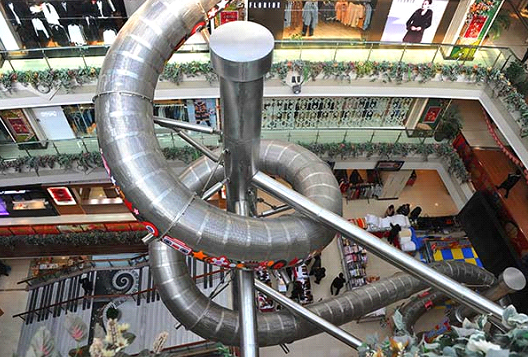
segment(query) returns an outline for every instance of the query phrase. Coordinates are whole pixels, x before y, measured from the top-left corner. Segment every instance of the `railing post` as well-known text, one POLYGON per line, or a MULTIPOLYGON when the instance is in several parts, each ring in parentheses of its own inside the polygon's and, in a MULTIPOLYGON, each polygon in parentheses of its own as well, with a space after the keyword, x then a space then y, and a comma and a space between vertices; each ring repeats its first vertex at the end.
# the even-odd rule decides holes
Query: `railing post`
POLYGON ((438 45, 434 55, 431 61, 431 63, 434 63, 434 59, 435 60, 437 55, 440 50, 440 45, 438 45))
POLYGON ((45 52, 43 48, 41 51, 43 55, 43 57, 46 62, 49 69, 51 70, 52 68, 47 57, 45 52))
POLYGON ((371 43, 371 45, 366 61, 368 62, 370 59, 373 48, 373 45, 375 44, 371 43))

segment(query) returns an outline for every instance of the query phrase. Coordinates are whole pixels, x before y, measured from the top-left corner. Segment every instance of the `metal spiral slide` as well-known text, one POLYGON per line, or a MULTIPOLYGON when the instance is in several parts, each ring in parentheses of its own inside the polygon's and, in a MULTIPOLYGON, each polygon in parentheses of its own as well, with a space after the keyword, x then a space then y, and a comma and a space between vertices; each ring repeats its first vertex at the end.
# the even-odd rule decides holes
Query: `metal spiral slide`
MULTIPOLYGON (((475 284, 488 284, 491 276, 481 269, 461 263, 443 263, 431 268, 418 262, 340 217, 342 201, 336 181, 327 165, 312 153, 294 144, 260 140, 260 113, 263 79, 271 64, 273 37, 252 23, 238 24, 244 31, 226 33, 229 24, 219 27, 211 38, 213 68, 219 72, 221 97, 224 102, 224 140, 226 144, 223 166, 204 158, 190 165, 180 177, 176 176, 164 158, 154 132, 152 101, 158 78, 174 49, 217 12, 217 0, 148 0, 125 24, 107 55, 100 74, 95 103, 100 148, 108 173, 119 186, 130 209, 154 236, 168 242, 183 253, 229 268, 279 268, 298 264, 315 252, 324 248, 338 231, 407 272, 310 306, 310 310, 335 325, 339 325, 412 294, 429 285, 481 312, 500 318, 504 309, 452 280, 466 281, 475 284), (260 188, 273 194, 300 212, 271 219, 249 218, 243 204, 250 187, 243 182, 233 185, 237 181, 243 181, 245 177, 260 188), (215 208, 200 199, 195 192, 201 192, 224 178, 224 172, 228 179, 228 212, 215 208), (254 42, 250 52, 240 43, 230 53, 229 42, 248 35, 254 42), (291 184, 294 191, 266 176, 262 171, 279 176, 291 184), (236 204, 229 207, 229 190, 232 196, 238 196, 236 204), (213 36, 224 31, 217 41, 213 52, 213 36), (237 63, 236 56, 244 57, 243 63, 237 63)), ((216 305, 197 290, 188 274, 182 254, 160 242, 152 242, 150 246, 151 266, 162 299, 174 316, 188 328, 205 338, 229 344, 238 344, 245 323, 240 323, 237 312, 216 305)), ((296 340, 320 332, 314 325, 285 311, 262 314, 257 317, 259 346, 273 345, 296 340)))

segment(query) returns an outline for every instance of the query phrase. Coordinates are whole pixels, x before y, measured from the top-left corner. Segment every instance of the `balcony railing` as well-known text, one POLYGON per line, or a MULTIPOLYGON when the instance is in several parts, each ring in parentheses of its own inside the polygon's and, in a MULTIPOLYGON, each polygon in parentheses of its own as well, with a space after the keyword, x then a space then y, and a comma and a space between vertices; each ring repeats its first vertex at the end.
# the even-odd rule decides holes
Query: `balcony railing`
MULTIPOLYGON (((478 46, 467 46, 437 43, 427 44, 408 44, 385 42, 378 42, 335 40, 323 40, 312 39, 308 40, 289 40, 275 41, 274 62, 299 59, 306 60, 333 61, 377 61, 425 63, 459 62, 465 64, 477 64, 495 68, 503 68, 511 61, 517 59, 516 55, 508 48, 504 47, 478 46), (457 58, 449 57, 454 48, 459 49, 457 58)), ((75 69, 81 67, 100 67, 110 46, 78 46, 76 47, 60 47, 4 51, 0 51, 0 55, 5 61, 0 69, 0 73, 16 71, 56 69, 75 69)), ((209 50, 207 44, 185 44, 172 56, 168 63, 180 62, 203 61, 209 61, 209 50)))
MULTIPOLYGON (((378 143, 408 143, 412 144, 433 143, 433 138, 409 137, 404 128, 342 128, 338 129, 270 130, 262 130, 262 139, 274 139, 297 143, 333 143, 340 142, 363 143, 367 142, 378 143)), ((79 154, 99 151, 97 137, 86 137, 77 139, 51 140, 32 142, 30 147, 26 144, 0 144, 0 157, 5 164, 23 157, 50 156, 68 154, 79 154)), ((157 135, 161 148, 182 148, 189 145, 174 133, 161 133, 157 135)), ((195 140, 209 147, 220 147, 219 137, 215 135, 191 133, 195 140)), ((82 166, 78 168, 87 171, 82 166)))

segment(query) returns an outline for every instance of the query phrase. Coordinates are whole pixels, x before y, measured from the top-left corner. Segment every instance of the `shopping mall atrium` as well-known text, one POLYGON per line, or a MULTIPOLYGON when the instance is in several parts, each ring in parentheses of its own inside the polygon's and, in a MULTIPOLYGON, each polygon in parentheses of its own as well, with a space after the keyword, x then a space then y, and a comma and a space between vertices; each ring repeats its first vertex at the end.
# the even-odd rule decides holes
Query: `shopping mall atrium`
POLYGON ((74 0, 62 1, 0 0, 0 331, 0 356, 403 356, 528 356, 528 291, 525 277, 528 271, 528 0, 349 0, 345 1, 161 0, 74 0))

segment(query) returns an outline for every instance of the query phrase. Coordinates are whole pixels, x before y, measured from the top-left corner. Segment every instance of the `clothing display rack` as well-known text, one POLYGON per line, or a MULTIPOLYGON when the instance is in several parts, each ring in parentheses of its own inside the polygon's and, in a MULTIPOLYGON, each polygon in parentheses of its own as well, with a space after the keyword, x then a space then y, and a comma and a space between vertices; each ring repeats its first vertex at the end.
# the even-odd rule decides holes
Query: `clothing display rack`
POLYGON ((366 270, 368 259, 367 254, 367 250, 346 238, 345 238, 340 235, 338 237, 338 243, 339 249, 342 259, 343 270, 347 281, 346 286, 348 290, 367 284, 366 277, 367 277, 366 270))

